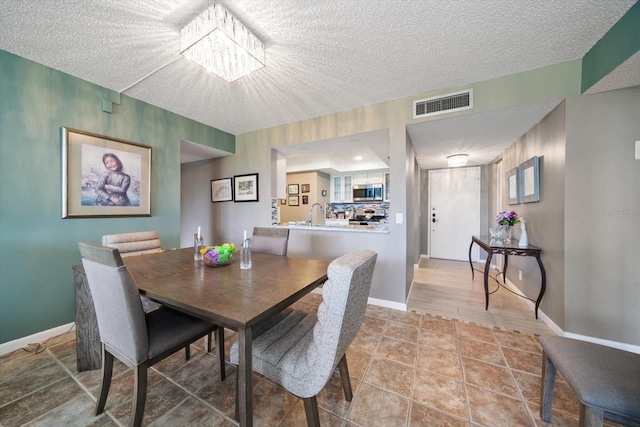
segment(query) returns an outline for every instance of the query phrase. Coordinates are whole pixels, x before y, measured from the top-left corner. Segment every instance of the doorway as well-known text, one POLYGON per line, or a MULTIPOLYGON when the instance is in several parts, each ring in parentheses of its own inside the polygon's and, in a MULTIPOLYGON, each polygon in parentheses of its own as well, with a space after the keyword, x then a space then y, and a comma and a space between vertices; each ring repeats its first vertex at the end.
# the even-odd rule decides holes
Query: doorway
MULTIPOLYGON (((481 167, 470 167, 468 168, 454 168, 435 170, 429 170, 429 205, 428 209, 429 225, 429 253, 431 258, 435 258, 455 260, 468 260, 468 250, 472 235, 480 234, 480 205, 481 183, 481 167)), ((478 249, 474 246, 471 259, 477 260, 479 255, 478 249)))

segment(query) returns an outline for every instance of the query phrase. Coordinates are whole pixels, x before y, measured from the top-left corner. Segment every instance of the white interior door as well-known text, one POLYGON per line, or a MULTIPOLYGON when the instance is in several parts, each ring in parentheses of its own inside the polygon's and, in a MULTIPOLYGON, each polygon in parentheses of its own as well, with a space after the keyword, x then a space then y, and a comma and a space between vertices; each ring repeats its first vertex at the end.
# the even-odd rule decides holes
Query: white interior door
MULTIPOLYGON (((480 231, 480 167, 471 167, 467 168, 453 168, 429 171, 429 249, 430 257, 457 260, 468 260, 468 251, 472 235, 478 235, 480 231)), ((472 259, 477 260, 479 255, 475 244, 472 259)))

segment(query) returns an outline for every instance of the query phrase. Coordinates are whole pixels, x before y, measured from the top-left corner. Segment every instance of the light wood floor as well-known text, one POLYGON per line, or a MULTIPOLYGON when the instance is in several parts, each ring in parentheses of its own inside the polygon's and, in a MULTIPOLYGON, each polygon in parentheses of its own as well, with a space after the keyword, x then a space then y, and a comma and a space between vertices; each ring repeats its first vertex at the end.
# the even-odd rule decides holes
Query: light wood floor
MULTIPOLYGON (((419 266, 414 272, 414 282, 408 300, 408 310, 423 314, 429 314, 512 330, 538 334, 555 335, 542 320, 535 319, 534 310, 526 304, 524 299, 501 287, 495 293, 490 294, 488 310, 485 310, 485 300, 483 278, 484 264, 473 264, 476 270, 474 279, 471 278, 471 270, 468 262, 434 259, 422 257, 419 266)), ((490 293, 499 286, 490 279, 489 284, 490 293)), ((498 270, 492 270, 490 275, 495 276, 498 270)))

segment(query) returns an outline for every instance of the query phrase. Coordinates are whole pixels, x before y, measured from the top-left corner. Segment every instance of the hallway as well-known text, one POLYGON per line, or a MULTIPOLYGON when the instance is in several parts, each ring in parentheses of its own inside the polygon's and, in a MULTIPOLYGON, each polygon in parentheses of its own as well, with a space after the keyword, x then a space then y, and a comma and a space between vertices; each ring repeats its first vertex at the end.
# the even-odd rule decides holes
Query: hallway
MULTIPOLYGON (((542 320, 535 319, 534 310, 526 304, 524 299, 502 287, 490 296, 488 310, 485 310, 485 300, 483 282, 483 274, 484 264, 474 264, 475 278, 471 278, 469 262, 427 258, 423 256, 414 274, 414 283, 408 299, 408 311, 424 314, 429 314, 483 325, 536 334, 555 334, 542 320)), ((490 278, 489 285, 490 293, 499 286, 490 278)), ((491 270, 490 275, 495 277, 497 270, 491 270)))

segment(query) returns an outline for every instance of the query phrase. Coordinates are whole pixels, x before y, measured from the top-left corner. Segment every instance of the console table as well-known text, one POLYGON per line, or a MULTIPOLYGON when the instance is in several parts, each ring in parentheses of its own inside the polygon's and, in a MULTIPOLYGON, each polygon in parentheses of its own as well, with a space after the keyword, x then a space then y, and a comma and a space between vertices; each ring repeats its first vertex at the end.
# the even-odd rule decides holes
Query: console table
POLYGON ((469 261, 472 273, 472 279, 474 276, 474 270, 471 255, 472 245, 476 244, 487 252, 487 258, 484 271, 485 309, 488 310, 489 300, 489 295, 488 280, 491 261, 494 254, 500 254, 504 255, 504 260, 503 283, 506 283, 506 274, 508 263, 508 255, 523 256, 531 256, 536 258, 541 274, 541 285, 539 294, 535 302, 535 316, 538 320, 538 309, 546 287, 546 273, 540 257, 541 253, 541 249, 531 245, 524 247, 519 247, 518 242, 512 239, 507 242, 496 241, 491 239, 487 236, 472 236, 472 240, 469 249, 469 261))

